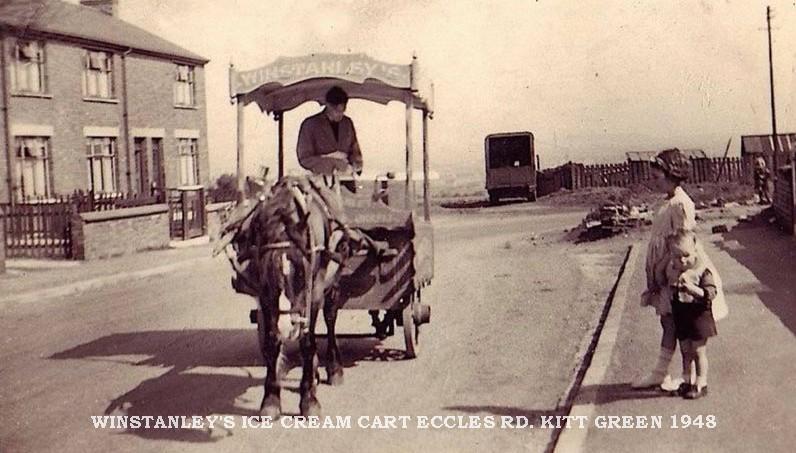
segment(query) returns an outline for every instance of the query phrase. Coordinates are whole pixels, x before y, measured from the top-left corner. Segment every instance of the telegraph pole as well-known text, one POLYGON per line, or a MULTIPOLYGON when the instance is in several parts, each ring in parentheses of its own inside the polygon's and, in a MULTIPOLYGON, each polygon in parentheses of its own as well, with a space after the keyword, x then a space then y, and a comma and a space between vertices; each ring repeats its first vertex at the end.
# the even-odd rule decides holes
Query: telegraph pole
POLYGON ((777 177, 779 146, 779 140, 777 134, 775 103, 774 81, 773 62, 773 53, 771 31, 771 9, 768 5, 766 9, 767 19, 768 45, 769 57, 770 94, 772 123, 773 139, 773 179, 776 181, 777 177))

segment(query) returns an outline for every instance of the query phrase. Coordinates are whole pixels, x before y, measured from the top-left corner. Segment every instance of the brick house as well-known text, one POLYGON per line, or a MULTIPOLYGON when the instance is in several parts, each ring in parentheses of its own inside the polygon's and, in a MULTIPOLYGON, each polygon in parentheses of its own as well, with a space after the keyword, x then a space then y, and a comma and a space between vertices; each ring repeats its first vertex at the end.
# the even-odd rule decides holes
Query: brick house
POLYGON ((204 67, 208 60, 116 17, 117 0, 81 0, 82 6, 55 0, 2 0, 0 4, 0 64, 2 68, 0 134, 0 204, 17 201, 27 197, 50 197, 80 189, 98 192, 151 194, 161 188, 209 183, 204 67))

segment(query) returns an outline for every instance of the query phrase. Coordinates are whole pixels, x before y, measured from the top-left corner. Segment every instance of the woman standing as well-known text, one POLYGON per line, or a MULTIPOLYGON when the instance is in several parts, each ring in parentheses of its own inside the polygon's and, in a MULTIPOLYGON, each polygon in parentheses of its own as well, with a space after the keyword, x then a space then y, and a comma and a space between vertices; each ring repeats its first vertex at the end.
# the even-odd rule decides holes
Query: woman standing
MULTIPOLYGON (((682 381, 678 378, 674 380, 668 375, 668 368, 677 345, 676 335, 671 303, 672 295, 667 281, 666 268, 670 260, 669 237, 685 232, 693 232, 696 226, 694 203, 681 186, 690 173, 690 161, 679 149, 671 149, 660 152, 654 159, 652 165, 651 184, 657 190, 666 193, 667 199, 654 218, 651 234, 647 249, 646 270, 647 287, 641 297, 641 305, 653 307, 660 319, 662 334, 657 362, 649 373, 633 383, 634 388, 657 387, 670 391, 677 390, 682 381)), ((716 320, 723 318, 727 313, 721 283, 717 277, 717 294, 712 304, 713 315, 716 320)), ((699 243, 696 249, 705 261, 708 268, 716 270, 699 243)))

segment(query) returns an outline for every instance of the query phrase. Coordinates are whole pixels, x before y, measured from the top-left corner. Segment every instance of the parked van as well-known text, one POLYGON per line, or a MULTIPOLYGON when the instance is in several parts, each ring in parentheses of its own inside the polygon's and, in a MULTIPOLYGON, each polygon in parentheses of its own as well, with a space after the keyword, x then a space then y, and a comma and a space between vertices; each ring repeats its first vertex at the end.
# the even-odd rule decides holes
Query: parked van
POLYGON ((533 133, 528 132, 492 133, 485 138, 486 187, 491 203, 496 203, 502 198, 517 197, 526 198, 530 201, 536 201, 536 174, 533 133))

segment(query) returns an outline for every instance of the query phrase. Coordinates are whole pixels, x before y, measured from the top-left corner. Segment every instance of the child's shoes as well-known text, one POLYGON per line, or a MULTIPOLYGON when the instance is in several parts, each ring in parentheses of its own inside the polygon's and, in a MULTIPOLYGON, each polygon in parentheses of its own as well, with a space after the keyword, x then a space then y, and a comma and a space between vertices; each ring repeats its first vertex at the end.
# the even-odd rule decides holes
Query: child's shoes
POLYGON ((691 391, 692 387, 695 387, 691 384, 686 382, 682 382, 676 391, 676 395, 685 398, 687 394, 691 391))
POLYGON ((691 387, 684 396, 685 399, 698 399, 708 395, 708 386, 703 386, 700 390, 696 385, 692 385, 691 387))
POLYGON ((673 378, 669 375, 666 375, 662 381, 659 386, 660 389, 666 392, 677 392, 684 381, 682 378, 673 378))

